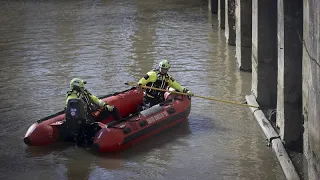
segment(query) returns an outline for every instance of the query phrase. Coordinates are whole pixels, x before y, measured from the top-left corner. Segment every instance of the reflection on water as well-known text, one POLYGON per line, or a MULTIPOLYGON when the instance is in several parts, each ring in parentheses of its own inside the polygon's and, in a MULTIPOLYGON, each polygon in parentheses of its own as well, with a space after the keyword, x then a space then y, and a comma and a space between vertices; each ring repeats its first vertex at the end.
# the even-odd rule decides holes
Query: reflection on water
POLYGON ((249 94, 251 83, 251 74, 239 71, 236 66, 235 55, 235 48, 225 43, 224 32, 215 26, 217 17, 210 14, 207 9, 207 1, 186 0, 158 1, 153 0, 131 1, 49 1, 35 0, 31 1, 12 1, 0 2, 1 9, 0 14, 0 78, 0 110, 1 114, 0 145, 0 179, 175 179, 284 179, 284 175, 271 149, 265 146, 264 136, 247 107, 240 107, 199 98, 192 98, 192 108, 188 122, 144 142, 124 152, 104 155, 97 154, 83 149, 63 144, 40 148, 26 146, 21 139, 30 125, 38 119, 62 110, 69 81, 74 77, 84 78, 88 82, 87 87, 94 94, 98 96, 128 89, 123 83, 130 81, 137 81, 148 71, 155 67, 161 59, 170 59, 172 66, 169 73, 180 83, 193 91, 197 95, 214 97, 241 102, 245 102, 244 95, 249 94))

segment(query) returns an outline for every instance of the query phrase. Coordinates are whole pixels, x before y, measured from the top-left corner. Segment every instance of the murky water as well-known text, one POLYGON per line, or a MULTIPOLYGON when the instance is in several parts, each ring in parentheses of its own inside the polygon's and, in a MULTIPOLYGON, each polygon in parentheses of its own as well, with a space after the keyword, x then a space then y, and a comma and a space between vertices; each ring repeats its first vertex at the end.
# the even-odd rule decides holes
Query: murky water
POLYGON ((216 18, 208 13, 206 1, 188 0, 163 1, 159 0, 119 1, 105 0, 83 1, 17 1, 0 2, 0 79, 0 103, 1 123, 0 136, 0 179, 175 179, 286 179, 273 152, 266 144, 263 133, 247 107, 230 105, 193 97, 191 113, 187 122, 122 153, 97 155, 83 149, 62 144, 44 148, 27 147, 22 139, 29 126, 38 119, 62 110, 69 81, 74 77, 79 77, 88 81, 87 87, 94 94, 99 96, 127 89, 124 83, 128 81, 137 81, 163 58, 171 60, 172 66, 169 73, 183 85, 194 91, 196 95, 209 96, 241 102, 245 101, 244 96, 250 93, 251 74, 238 71, 235 62, 235 48, 226 45, 223 31, 216 27, 216 18))

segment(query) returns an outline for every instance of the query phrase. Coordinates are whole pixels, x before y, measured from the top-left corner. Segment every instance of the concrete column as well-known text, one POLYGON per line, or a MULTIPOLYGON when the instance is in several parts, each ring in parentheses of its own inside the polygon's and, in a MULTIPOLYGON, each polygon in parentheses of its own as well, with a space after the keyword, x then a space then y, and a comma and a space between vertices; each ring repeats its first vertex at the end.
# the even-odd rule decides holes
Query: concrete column
POLYGON ((209 11, 213 14, 217 14, 218 8, 218 0, 208 0, 208 5, 209 11))
POLYGON ((307 82, 308 86, 307 111, 307 121, 306 121, 308 128, 308 158, 307 156, 308 164, 308 179, 312 180, 316 180, 320 179, 320 92, 320 31, 319 27, 320 27, 320 0, 304 0, 304 13, 305 17, 304 28, 304 65, 303 63, 304 68, 309 68, 305 75, 308 77, 307 82))
POLYGON ((235 0, 225 0, 225 34, 226 40, 229 45, 235 45, 235 40, 236 36, 235 29, 235 0))
MULTIPOLYGON (((303 152, 306 158, 307 156, 308 158, 308 151, 309 147, 308 138, 308 100, 309 94, 308 96, 309 81, 311 74, 310 60, 308 56, 308 52, 307 52, 305 47, 303 47, 303 52, 302 73, 303 78, 302 87, 302 94, 303 114, 304 127, 303 142, 303 152)), ((303 39, 307 39, 309 36, 309 11, 308 0, 304 0, 303 11, 304 12, 303 17, 303 24, 304 22, 303 29, 303 39)))
POLYGON ((225 29, 225 0, 218 0, 218 20, 219 26, 221 29, 225 29))
POLYGON ((240 70, 247 71, 251 71, 252 67, 251 59, 252 51, 252 0, 236 0, 236 6, 235 13, 236 17, 235 21, 236 31, 236 53, 237 63, 240 70))
POLYGON ((258 103, 262 106, 267 106, 271 108, 275 108, 277 99, 277 1, 273 0, 252 0, 252 91, 253 95, 257 98, 258 103))
POLYGON ((287 147, 291 146, 294 149, 302 151, 302 138, 301 140, 303 130, 302 117, 302 43, 301 43, 303 19, 303 0, 278 0, 278 73, 277 110, 276 122, 278 128, 280 126, 280 135, 282 139, 287 147))

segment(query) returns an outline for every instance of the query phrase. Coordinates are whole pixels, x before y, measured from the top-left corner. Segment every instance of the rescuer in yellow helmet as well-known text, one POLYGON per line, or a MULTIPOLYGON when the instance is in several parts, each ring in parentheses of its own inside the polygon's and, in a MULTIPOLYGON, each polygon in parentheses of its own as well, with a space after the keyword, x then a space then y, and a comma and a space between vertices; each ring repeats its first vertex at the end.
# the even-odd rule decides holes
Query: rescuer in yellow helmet
POLYGON ((82 99, 87 105, 89 113, 95 120, 96 121, 101 121, 111 115, 113 116, 115 120, 120 120, 120 115, 116 107, 107 104, 107 103, 93 95, 85 88, 86 81, 83 80, 78 78, 73 78, 70 82, 70 90, 67 92, 66 97, 66 106, 68 103, 69 99, 82 99))
MULTIPOLYGON (((159 67, 148 72, 144 77, 139 80, 137 88, 140 89, 142 88, 140 86, 144 85, 156 88, 166 89, 170 87, 180 92, 186 93, 190 96, 191 96, 195 95, 189 90, 180 85, 173 77, 169 76, 168 73, 167 73, 171 66, 168 60, 163 60, 159 63, 159 67)), ((164 92, 151 89, 145 89, 143 102, 145 107, 146 108, 151 107, 163 101, 164 101, 164 92)))

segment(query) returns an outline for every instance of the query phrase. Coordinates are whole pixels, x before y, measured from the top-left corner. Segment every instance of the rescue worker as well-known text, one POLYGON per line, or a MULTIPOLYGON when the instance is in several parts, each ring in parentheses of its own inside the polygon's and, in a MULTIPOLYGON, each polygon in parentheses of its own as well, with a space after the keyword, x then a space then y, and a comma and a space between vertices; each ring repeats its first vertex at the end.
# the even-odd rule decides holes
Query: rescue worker
MULTIPOLYGON (((139 89, 141 89, 141 86, 144 85, 156 88, 167 89, 170 87, 180 92, 186 93, 190 96, 191 96, 195 95, 189 90, 180 85, 173 77, 169 76, 167 72, 171 66, 168 60, 163 60, 159 63, 159 67, 148 72, 144 77, 139 80, 137 87, 139 89)), ((164 101, 164 93, 166 92, 149 89, 145 89, 144 94, 143 103, 144 109, 151 107, 163 101, 164 101)))
POLYGON ((86 81, 83 80, 78 78, 73 78, 70 82, 70 89, 67 93, 66 96, 66 106, 70 98, 71 99, 77 98, 81 99, 87 104, 88 108, 89 116, 91 115, 92 116, 88 118, 92 118, 97 122, 101 121, 105 119, 110 115, 112 115, 113 116, 115 120, 120 120, 121 118, 119 113, 116 107, 107 104, 107 103, 93 95, 85 88, 86 81))

